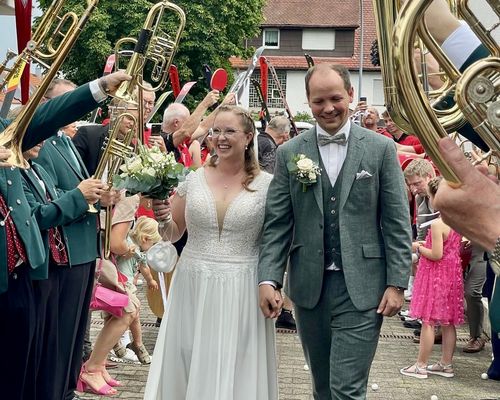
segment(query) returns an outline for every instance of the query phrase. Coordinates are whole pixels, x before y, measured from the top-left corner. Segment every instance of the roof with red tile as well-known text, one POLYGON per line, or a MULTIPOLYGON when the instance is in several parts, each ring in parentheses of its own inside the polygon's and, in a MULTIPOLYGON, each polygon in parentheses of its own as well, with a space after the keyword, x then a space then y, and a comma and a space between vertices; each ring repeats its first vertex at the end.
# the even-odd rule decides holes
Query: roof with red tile
MULTIPOLYGON (((33 93, 41 82, 41 78, 39 75, 31 74, 30 79, 30 93, 33 93)), ((16 94, 13 100, 12 104, 17 105, 21 105, 21 100, 20 89, 19 86, 16 90, 16 94)), ((0 104, 3 103, 5 96, 6 93, 2 91, 1 93, 0 91, 0 104)))
POLYGON ((354 27, 358 25, 359 21, 359 0, 268 0, 264 8, 264 21, 261 26, 267 27, 270 26, 276 27, 289 26, 328 27, 354 27))
MULTIPOLYGON (((322 10, 324 19, 333 21, 335 19, 329 14, 335 14, 337 19, 343 19, 342 25, 333 25, 333 27, 346 27, 348 23, 356 27, 354 40, 355 46, 353 57, 314 57, 315 63, 339 63, 352 70, 359 70, 360 54, 360 37, 361 31, 359 27, 360 22, 359 17, 359 1, 325 0, 269 0, 265 9, 266 25, 271 18, 271 6, 279 8, 281 3, 285 3, 296 8, 296 13, 303 12, 305 8, 312 9, 312 4, 317 6, 320 4, 323 6, 315 8, 322 10), (337 11, 333 13, 326 13, 326 9, 333 9, 337 11)), ((363 36, 364 42, 363 70, 380 71, 380 67, 375 67, 371 64, 370 53, 372 43, 376 38, 376 28, 372 0, 363 0, 363 20, 364 32, 363 36)), ((301 54, 296 56, 269 56, 267 57, 271 63, 276 69, 297 70, 306 70, 308 67, 306 60, 301 54)), ((236 69, 246 69, 250 60, 243 60, 237 57, 230 57, 231 66, 236 69)), ((300 26, 306 26, 310 18, 306 15, 302 15, 304 22, 300 26)), ((289 15, 295 15, 295 12, 289 11, 289 15)), ((286 21, 292 21, 289 17, 286 21)))

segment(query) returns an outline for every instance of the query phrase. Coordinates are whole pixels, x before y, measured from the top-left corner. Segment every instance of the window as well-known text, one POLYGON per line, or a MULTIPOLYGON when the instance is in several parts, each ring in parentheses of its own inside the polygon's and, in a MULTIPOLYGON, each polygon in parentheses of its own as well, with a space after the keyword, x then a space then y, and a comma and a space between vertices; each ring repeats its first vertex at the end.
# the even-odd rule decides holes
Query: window
MULTIPOLYGON (((268 95, 267 102, 268 108, 276 108, 280 109, 284 108, 284 105, 279 94, 279 91, 276 84, 269 73, 268 84, 268 95)), ((259 108, 260 110, 261 105, 257 94, 253 85, 251 85, 249 95, 249 107, 254 108, 259 108)), ((285 96, 286 96, 286 71, 277 71, 278 78, 285 96)), ((260 82, 260 73, 254 71, 253 78, 260 82)))
POLYGON ((263 45, 267 48, 279 48, 280 31, 277 29, 264 29, 263 32, 263 45))
POLYGON ((335 49, 335 31, 331 29, 304 29, 302 32, 302 50, 327 50, 331 51, 335 49))

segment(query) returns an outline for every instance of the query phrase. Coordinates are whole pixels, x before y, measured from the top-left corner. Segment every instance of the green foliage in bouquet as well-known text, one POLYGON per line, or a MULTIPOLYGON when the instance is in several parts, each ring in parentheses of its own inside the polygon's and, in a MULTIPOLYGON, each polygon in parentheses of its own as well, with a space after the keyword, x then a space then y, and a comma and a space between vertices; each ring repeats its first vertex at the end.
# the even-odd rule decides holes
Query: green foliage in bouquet
POLYGON ((125 160, 124 164, 120 168, 121 172, 113 177, 113 187, 117 189, 126 189, 129 194, 133 195, 139 193, 153 199, 164 199, 168 198, 172 191, 183 181, 190 170, 185 167, 176 161, 173 153, 164 153, 156 146, 149 148, 143 145, 139 145, 138 149, 138 153, 125 160))

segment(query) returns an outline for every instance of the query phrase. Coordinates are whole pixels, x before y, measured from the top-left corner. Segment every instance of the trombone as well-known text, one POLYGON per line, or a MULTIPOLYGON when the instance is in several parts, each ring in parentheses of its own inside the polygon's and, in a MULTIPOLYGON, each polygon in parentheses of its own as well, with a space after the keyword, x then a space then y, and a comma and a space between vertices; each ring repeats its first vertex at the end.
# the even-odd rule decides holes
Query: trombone
POLYGON ((45 93, 49 85, 57 73, 97 4, 99 0, 87 0, 87 7, 80 17, 74 12, 68 12, 59 17, 59 14, 64 4, 64 0, 55 0, 48 9, 25 49, 18 57, 12 68, 6 68, 7 62, 2 63, 2 70, 8 70, 5 80, 0 81, 1 88, 5 85, 13 75, 17 74, 21 68, 35 56, 47 62, 53 61, 35 93, 31 97, 25 107, 4 131, 0 138, 0 145, 7 147, 13 152, 7 163, 26 169, 27 164, 22 155, 22 144, 25 133, 33 117, 34 113, 45 93), (50 35, 49 31, 56 22, 57 24, 50 35), (56 41, 61 38, 60 43, 56 41))

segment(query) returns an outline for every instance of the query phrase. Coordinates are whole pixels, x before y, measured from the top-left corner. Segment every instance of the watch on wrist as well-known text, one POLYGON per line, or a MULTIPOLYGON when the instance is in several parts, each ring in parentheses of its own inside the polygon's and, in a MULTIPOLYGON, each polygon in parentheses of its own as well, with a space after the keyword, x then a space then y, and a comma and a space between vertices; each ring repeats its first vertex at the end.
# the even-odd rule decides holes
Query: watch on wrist
POLYGON ((399 292, 404 292, 405 288, 404 287, 394 286, 389 286, 394 288, 399 292))
POLYGON ((98 81, 99 86, 104 93, 109 94, 110 92, 110 90, 108 86, 107 81, 105 78, 100 78, 98 81))

